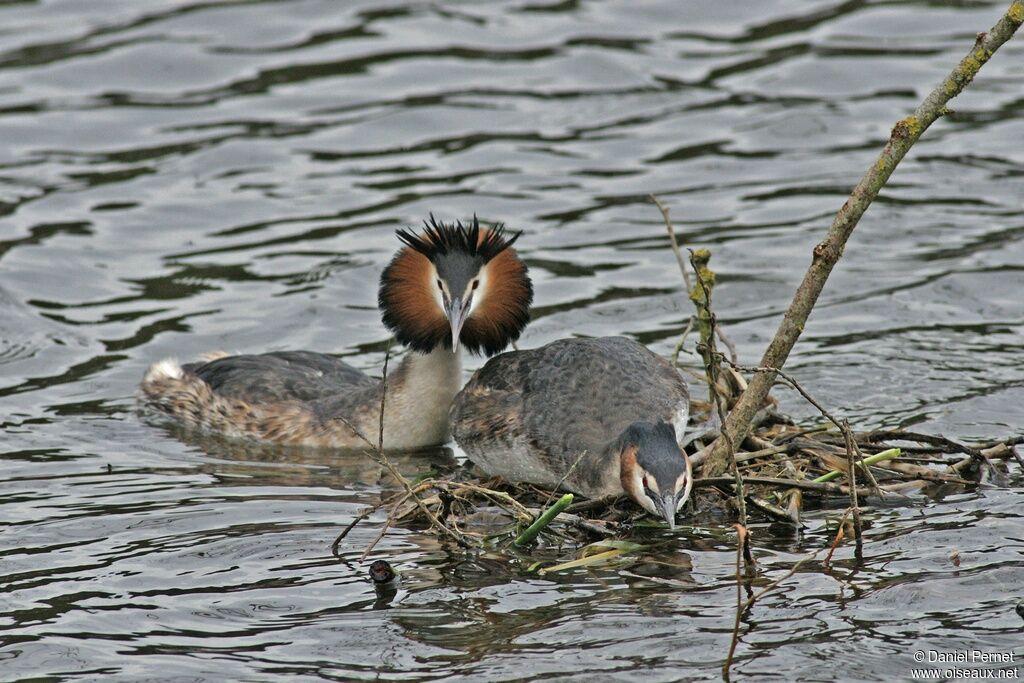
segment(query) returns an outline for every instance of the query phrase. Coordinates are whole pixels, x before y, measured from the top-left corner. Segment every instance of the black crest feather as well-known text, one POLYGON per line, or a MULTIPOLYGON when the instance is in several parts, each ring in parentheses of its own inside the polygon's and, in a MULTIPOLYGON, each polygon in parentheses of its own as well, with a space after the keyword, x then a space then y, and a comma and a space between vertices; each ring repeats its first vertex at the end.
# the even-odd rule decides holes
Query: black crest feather
POLYGON ((661 486, 674 487, 674 483, 679 475, 685 470, 686 460, 678 446, 674 425, 661 420, 654 423, 643 421, 634 422, 622 433, 619 444, 637 446, 637 464, 647 472, 654 476, 661 486))
POLYGON ((496 224, 486 232, 482 241, 480 238, 481 228, 477 217, 474 213, 472 223, 466 225, 459 221, 447 224, 437 221, 431 213, 425 222, 422 235, 406 229, 396 231, 398 238, 405 244, 433 261, 439 256, 443 256, 455 251, 481 259, 485 264, 517 241, 522 232, 509 233, 501 223, 496 224))

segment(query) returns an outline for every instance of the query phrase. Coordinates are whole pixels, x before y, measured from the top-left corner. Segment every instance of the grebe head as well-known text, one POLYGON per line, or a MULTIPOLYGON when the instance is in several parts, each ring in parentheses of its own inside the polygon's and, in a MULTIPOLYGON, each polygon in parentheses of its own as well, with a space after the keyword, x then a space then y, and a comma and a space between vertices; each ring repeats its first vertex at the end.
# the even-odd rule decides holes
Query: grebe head
POLYGON ((693 482, 691 465, 687 456, 678 446, 674 428, 668 423, 634 422, 623 432, 616 444, 620 458, 620 476, 623 489, 648 512, 663 518, 674 530, 676 513, 689 496, 693 482))
POLYGON ((421 234, 402 229, 396 233, 405 246, 395 256, 382 274, 379 295, 384 324, 393 332, 399 341, 414 350, 426 353, 441 345, 456 351, 460 345, 475 353, 496 354, 517 339, 529 320, 529 307, 532 300, 532 287, 526 267, 511 247, 521 233, 509 234, 500 223, 491 228, 482 228, 475 215, 470 225, 440 223, 431 215, 421 234))

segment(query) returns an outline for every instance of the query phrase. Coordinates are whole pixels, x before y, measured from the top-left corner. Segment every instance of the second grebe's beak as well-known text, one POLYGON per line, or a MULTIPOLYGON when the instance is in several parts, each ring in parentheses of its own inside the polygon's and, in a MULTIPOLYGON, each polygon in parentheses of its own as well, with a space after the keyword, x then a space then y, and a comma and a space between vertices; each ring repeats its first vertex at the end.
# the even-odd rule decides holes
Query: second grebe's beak
POLYGON ((678 504, 676 495, 671 493, 663 496, 659 506, 666 522, 668 523, 670 530, 674 530, 675 526, 675 520, 678 504))

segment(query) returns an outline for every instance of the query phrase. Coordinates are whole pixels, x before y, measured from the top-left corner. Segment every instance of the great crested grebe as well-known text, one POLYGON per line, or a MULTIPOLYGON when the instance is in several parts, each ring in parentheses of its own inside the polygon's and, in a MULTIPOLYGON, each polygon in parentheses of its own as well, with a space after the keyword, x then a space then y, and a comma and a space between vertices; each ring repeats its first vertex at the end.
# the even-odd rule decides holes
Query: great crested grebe
POLYGON ((690 461, 678 445, 689 416, 689 396, 685 380, 668 362, 635 341, 620 336, 590 339, 562 339, 537 349, 503 353, 489 360, 456 396, 451 408, 452 432, 457 443, 485 473, 512 481, 566 489, 592 498, 625 492, 647 511, 665 519, 674 529, 676 512, 688 497, 693 482, 690 461))
MULTIPOLYGON (((448 409, 462 382, 460 347, 475 353, 495 354, 517 339, 528 322, 533 289, 525 265, 511 247, 521 233, 510 234, 500 225, 482 229, 475 217, 470 225, 439 223, 431 216, 420 235, 404 229, 396 232, 403 245, 382 273, 378 300, 383 322, 410 351, 387 377, 383 442, 385 449, 400 450, 443 444, 448 440, 448 409)), ((191 426, 235 437, 249 437, 283 444, 346 448, 366 446, 353 428, 376 444, 383 383, 332 356, 309 351, 284 351, 253 355, 213 354, 198 362, 181 365, 171 358, 151 365, 141 384, 140 401, 191 426)))

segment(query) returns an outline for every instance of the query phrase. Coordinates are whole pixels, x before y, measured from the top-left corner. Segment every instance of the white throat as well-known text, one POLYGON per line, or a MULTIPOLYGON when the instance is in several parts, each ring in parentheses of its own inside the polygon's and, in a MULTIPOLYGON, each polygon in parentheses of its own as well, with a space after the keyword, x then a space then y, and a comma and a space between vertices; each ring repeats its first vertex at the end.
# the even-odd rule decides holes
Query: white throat
POLYGON ((398 367, 388 374, 388 385, 385 406, 385 449, 412 449, 429 445, 445 443, 449 437, 449 409, 454 397, 462 385, 462 372, 461 351, 453 353, 450 349, 439 347, 426 355, 409 350, 398 367))

